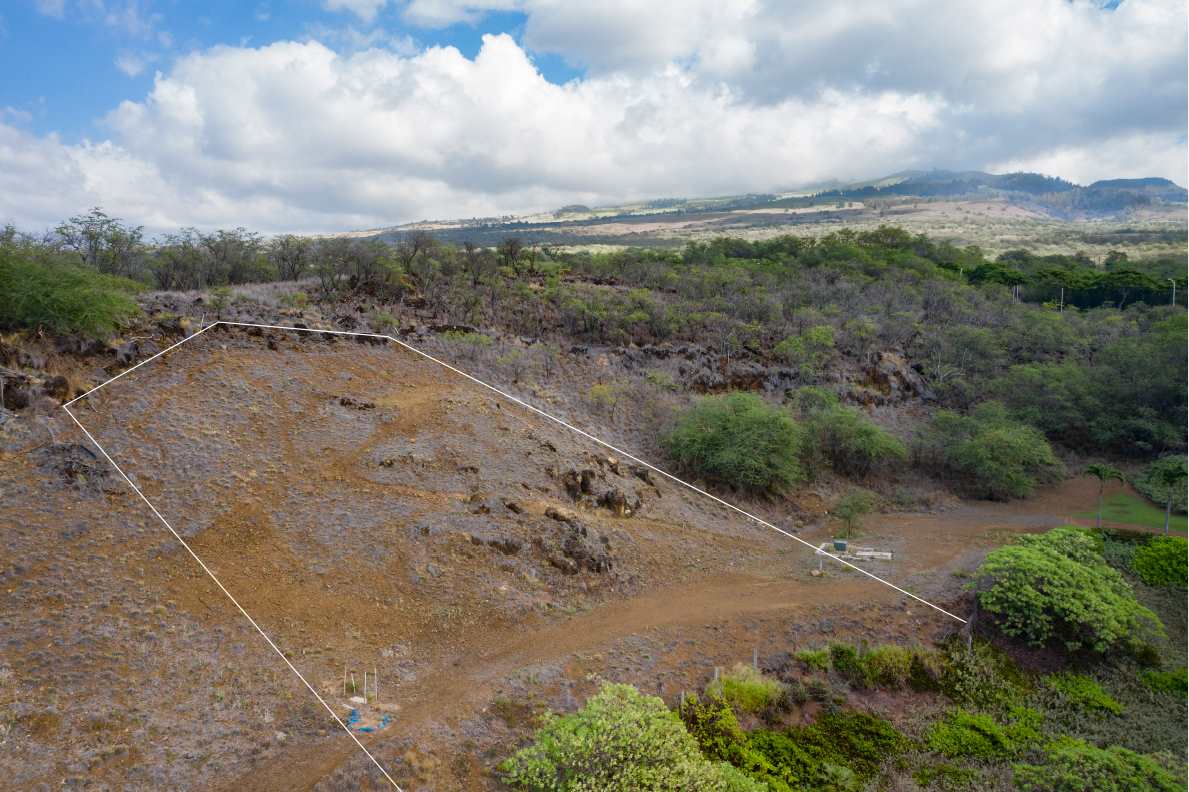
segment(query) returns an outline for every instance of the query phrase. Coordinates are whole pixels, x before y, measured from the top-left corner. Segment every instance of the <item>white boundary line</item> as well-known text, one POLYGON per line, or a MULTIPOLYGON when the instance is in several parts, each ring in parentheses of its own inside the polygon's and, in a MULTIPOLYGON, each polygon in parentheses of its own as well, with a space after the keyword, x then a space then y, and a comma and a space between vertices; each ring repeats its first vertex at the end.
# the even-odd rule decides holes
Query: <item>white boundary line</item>
POLYGON ((700 494, 757 523, 789 538, 915 600, 963 624, 966 620, 852 563, 819 548, 795 535, 571 424, 405 342, 390 335, 219 320, 208 325, 62 405, 64 410, 111 465, 262 637, 367 756, 398 792, 403 790, 315 689, 224 586, 209 568, 68 408, 76 402, 218 325, 373 338, 388 340, 473 382, 526 409, 560 425, 695 492, 700 494))

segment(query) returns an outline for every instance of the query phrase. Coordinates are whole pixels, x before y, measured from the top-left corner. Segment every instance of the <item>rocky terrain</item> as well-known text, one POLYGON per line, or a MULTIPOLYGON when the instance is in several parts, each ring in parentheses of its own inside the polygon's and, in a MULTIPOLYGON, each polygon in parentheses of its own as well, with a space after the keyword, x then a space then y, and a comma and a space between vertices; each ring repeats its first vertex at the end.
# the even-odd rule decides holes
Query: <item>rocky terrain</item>
MULTIPOLYGON (((778 666, 791 650, 832 637, 928 642, 962 625, 857 573, 819 564, 803 547, 389 342, 331 335, 217 326, 74 404, 73 412, 344 720, 353 708, 376 730, 358 735, 405 789, 499 788, 492 769, 531 729, 535 712, 572 706, 604 679, 627 681, 670 700, 703 684, 715 667, 750 658, 778 666), (353 705, 364 671, 379 676, 379 695, 353 705)), ((72 346, 65 340, 6 348, 0 476, 4 505, 0 663, 0 787, 16 789, 380 789, 388 783, 58 407, 59 403, 202 328, 204 305, 193 294, 148 297, 151 319, 116 345, 72 346)), ((893 552, 893 560, 867 562, 870 571, 958 613, 966 608, 959 575, 1008 532, 1046 527, 1090 498, 1085 483, 1071 482, 1030 503, 879 516, 864 532, 863 543, 893 552)), ((702 389, 779 386, 780 373, 717 364, 697 348, 575 350, 577 370, 662 362, 702 389)), ((875 406, 922 398, 920 379, 890 352, 854 384, 875 406)), ((798 501, 752 501, 744 506, 816 543, 830 537, 822 504, 809 491, 798 501)), ((537 385, 522 396, 634 451, 630 426, 580 413, 581 406, 537 385)), ((367 329, 357 316, 321 317, 257 305, 225 311, 224 318, 367 329)), ((428 323, 401 328, 400 337, 436 351, 443 328, 428 323)))

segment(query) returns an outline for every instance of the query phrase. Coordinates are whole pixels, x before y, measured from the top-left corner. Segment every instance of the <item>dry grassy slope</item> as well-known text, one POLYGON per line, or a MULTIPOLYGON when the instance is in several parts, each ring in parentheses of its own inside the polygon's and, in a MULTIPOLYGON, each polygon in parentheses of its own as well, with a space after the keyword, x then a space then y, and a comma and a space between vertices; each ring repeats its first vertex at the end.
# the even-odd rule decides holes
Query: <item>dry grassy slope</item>
MULTIPOLYGON (((524 733, 529 706, 571 706, 593 685, 590 674, 624 680, 670 695, 702 682, 711 666, 835 635, 923 639, 949 628, 945 618, 851 573, 813 580, 813 556, 788 539, 754 526, 678 486, 661 481, 655 488, 621 465, 617 474, 590 443, 397 348, 276 333, 269 343, 239 332, 211 331, 79 404, 78 415, 309 679, 337 704, 343 666, 380 669, 385 701, 398 707, 390 729, 366 739, 406 787, 443 789, 491 785, 490 767, 524 733), (565 471, 593 470, 592 493, 617 488, 643 506, 629 518, 589 502, 575 504, 563 485, 565 471), (570 538, 571 561, 602 558, 600 536, 608 539, 612 569, 567 574, 566 536, 576 529, 545 514, 550 509, 571 513, 587 534, 570 538)), ((365 789, 380 777, 164 529, 101 465, 80 460, 85 477, 67 486, 61 468, 63 451, 29 423, 5 436, 0 492, 5 493, 1 666, 12 670, 0 681, 8 751, 0 752, 0 787, 56 789, 67 778, 78 788, 365 789)), ((969 564, 1005 531, 1038 527, 1053 520, 1021 509, 892 518, 868 530, 868 542, 897 550, 901 558, 874 569, 927 595, 949 599, 956 588, 950 570, 969 564)), ((780 504, 756 505, 780 522, 780 504)), ((1061 513, 1063 494, 1047 512, 1061 513)))

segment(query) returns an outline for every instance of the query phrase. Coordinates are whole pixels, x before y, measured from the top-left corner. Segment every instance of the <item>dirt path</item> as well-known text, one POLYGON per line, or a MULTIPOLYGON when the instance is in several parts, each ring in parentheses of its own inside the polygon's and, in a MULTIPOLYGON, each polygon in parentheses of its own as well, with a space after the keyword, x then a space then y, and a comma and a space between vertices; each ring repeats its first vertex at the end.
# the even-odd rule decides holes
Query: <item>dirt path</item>
MULTIPOLYGON (((607 649, 625 639, 659 630, 691 629, 758 618, 791 621, 825 611, 851 614, 871 621, 888 619, 895 609, 923 612, 944 621, 894 590, 855 573, 833 572, 825 580, 790 574, 796 559, 775 564, 769 573, 729 572, 709 576, 704 582, 650 592, 621 601, 607 603, 567 619, 523 629, 481 631, 469 636, 457 653, 438 664, 436 670, 401 690, 401 710, 390 733, 370 737, 366 745, 384 761, 398 742, 426 738, 434 724, 457 723, 489 707, 502 680, 528 666, 561 662, 580 654, 607 649)), ((899 537, 904 561, 897 572, 904 578, 949 578, 956 567, 969 565, 972 551, 980 553, 1002 542, 1006 533, 1045 529, 1066 519, 1061 514, 1083 508, 1091 484, 1074 478, 1022 504, 968 504, 944 514, 888 514, 864 537, 899 537)), ((297 748, 250 771, 227 786, 226 790, 312 789, 339 765, 360 759, 359 750, 344 736, 328 740, 321 749, 297 748)))

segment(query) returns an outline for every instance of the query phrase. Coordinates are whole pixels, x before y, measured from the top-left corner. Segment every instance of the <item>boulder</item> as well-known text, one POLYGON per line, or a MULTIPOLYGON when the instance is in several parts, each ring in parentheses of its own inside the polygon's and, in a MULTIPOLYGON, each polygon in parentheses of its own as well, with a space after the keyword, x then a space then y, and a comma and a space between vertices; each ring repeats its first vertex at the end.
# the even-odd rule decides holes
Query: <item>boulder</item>
POLYGON ((896 352, 886 351, 880 353, 877 361, 866 370, 867 384, 882 395, 887 403, 898 403, 912 398, 931 399, 933 395, 924 379, 907 361, 904 356, 896 352))

